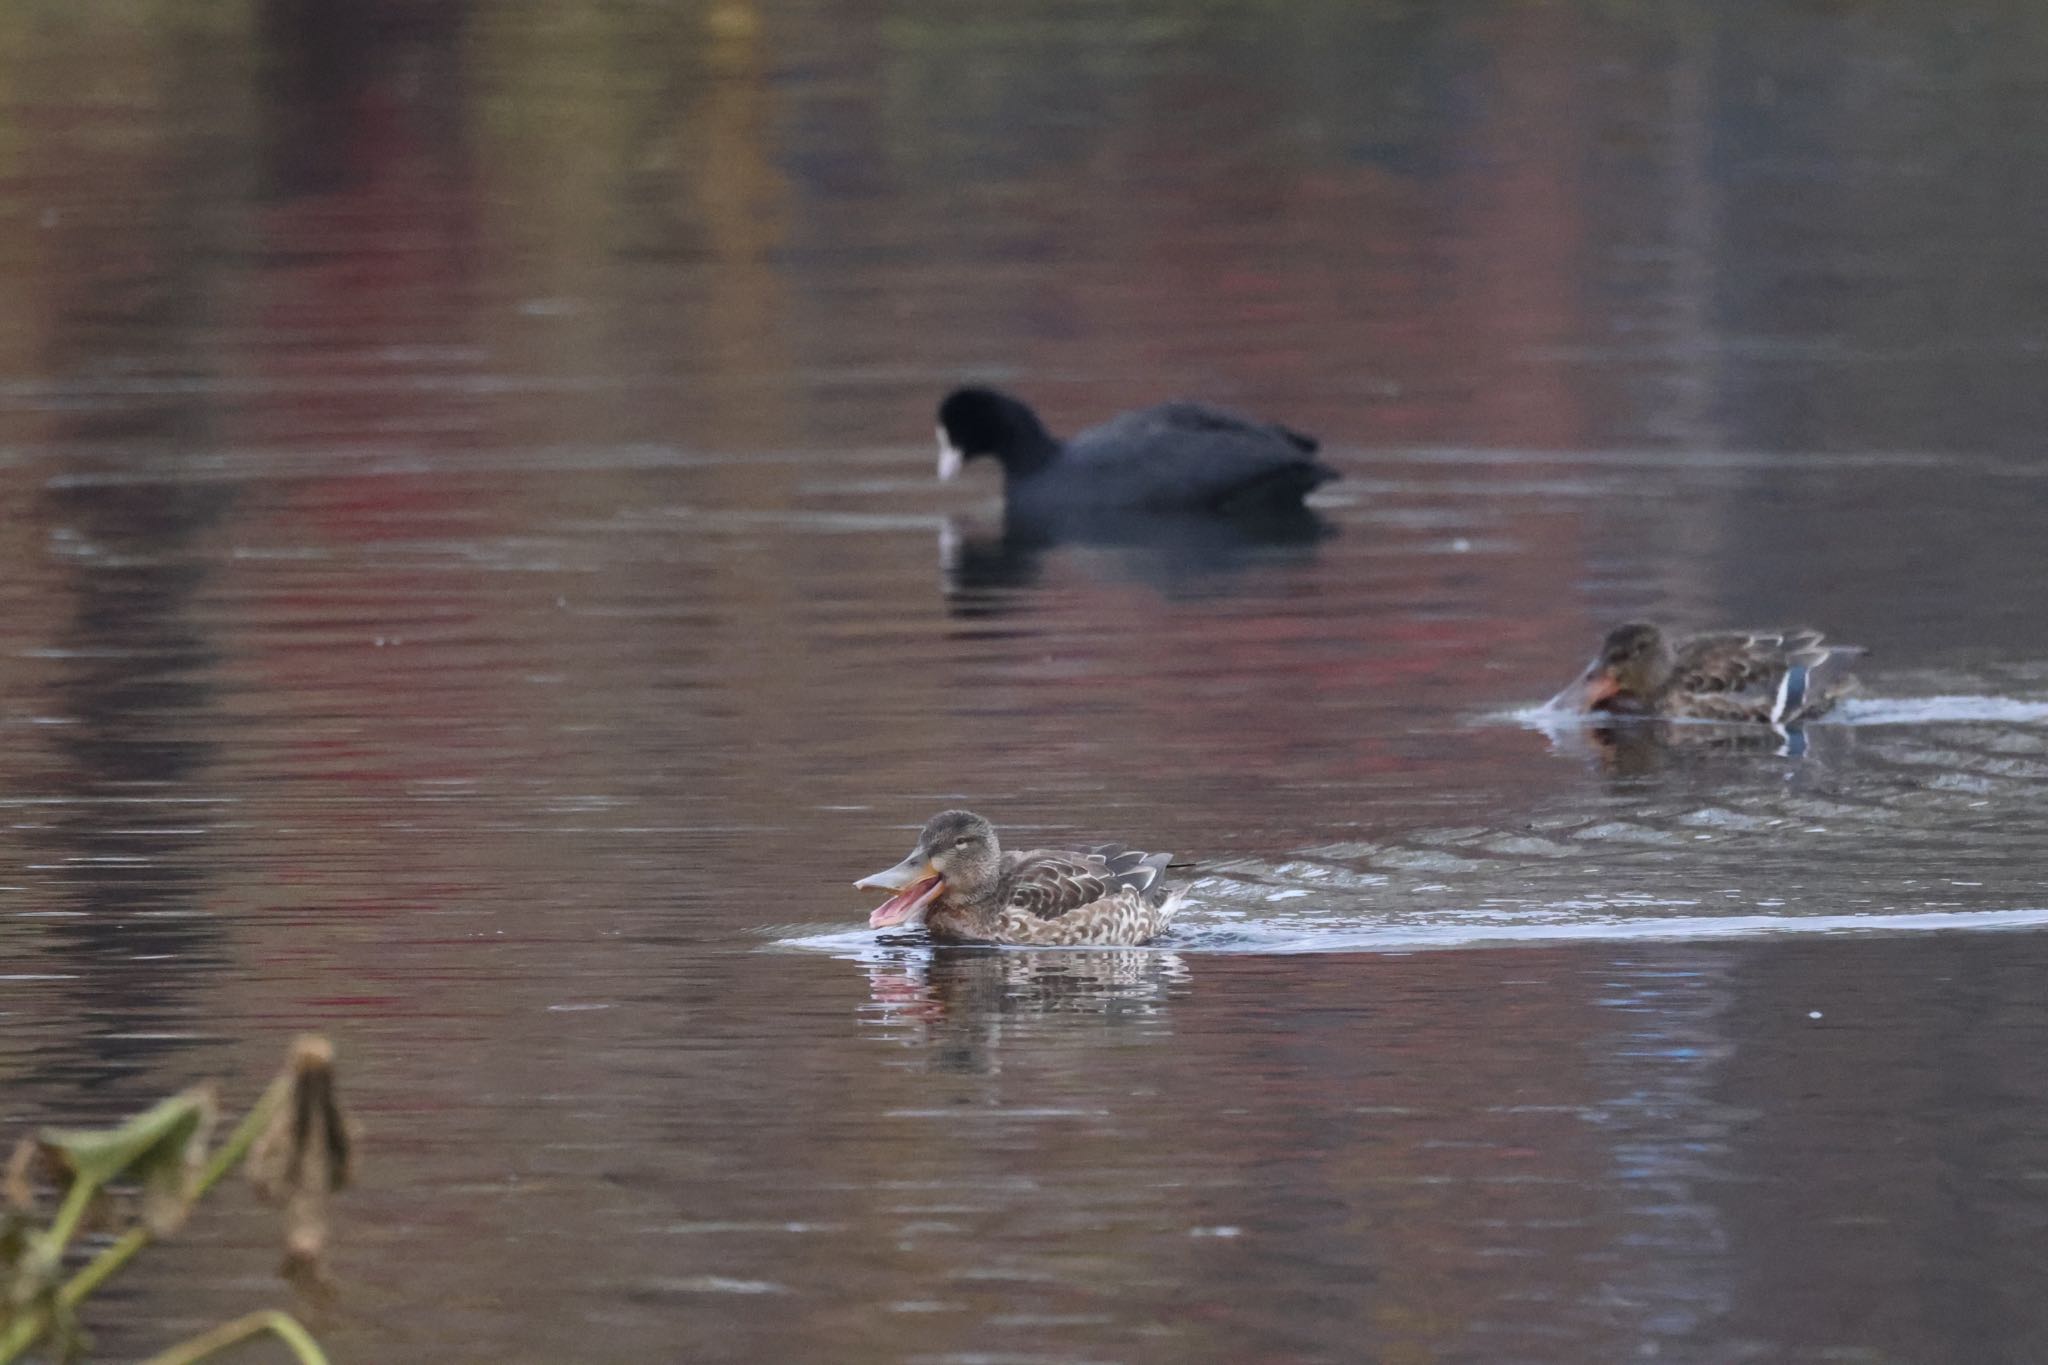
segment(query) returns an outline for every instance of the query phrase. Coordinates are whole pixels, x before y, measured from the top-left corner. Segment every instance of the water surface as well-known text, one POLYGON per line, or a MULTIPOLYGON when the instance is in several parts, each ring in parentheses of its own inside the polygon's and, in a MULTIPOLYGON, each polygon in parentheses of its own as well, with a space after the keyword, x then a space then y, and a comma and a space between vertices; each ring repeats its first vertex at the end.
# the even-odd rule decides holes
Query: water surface
MULTIPOLYGON (((2048 29, 1988 7, 1021 5, 253 5, 136 4, 21 4, 0 19, 0 283, 0 1132, 112 1118, 203 1075, 249 1097, 296 1029, 331 1032, 371 1138, 364 1184, 342 1204, 336 1305, 308 1312, 338 1361, 2016 1361, 2048 1357, 2048 1026, 2039 985, 2048 966, 2048 627, 2043 618, 2040 102, 2048 29), (1176 393, 1218 398, 1322 434, 1338 467, 1313 536, 1006 543, 989 470, 938 488, 926 436, 939 394, 964 379, 1013 385, 1063 429, 1176 393), (1019 842, 1118 838, 1190 859, 1197 905, 1157 950, 1031 954, 874 942, 851 879, 897 859, 927 814, 977 807, 1019 842), (1688 626, 1810 621, 1867 648, 1861 696, 1802 745, 1643 741, 1525 723, 1617 619, 1646 613, 1688 626)), ((275 1300, 271 1221, 234 1199, 96 1303, 90 1324, 115 1360, 275 1300)))

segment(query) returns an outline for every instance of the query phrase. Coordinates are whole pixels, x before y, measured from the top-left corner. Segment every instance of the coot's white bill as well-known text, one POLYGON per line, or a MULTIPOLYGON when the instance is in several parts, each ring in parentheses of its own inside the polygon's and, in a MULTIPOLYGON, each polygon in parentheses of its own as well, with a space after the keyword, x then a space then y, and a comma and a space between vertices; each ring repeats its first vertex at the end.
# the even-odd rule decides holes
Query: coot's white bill
POLYGON ((937 468, 937 476, 940 481, 950 481, 960 472, 964 459, 963 453, 950 441, 942 423, 937 429, 939 452, 937 468))

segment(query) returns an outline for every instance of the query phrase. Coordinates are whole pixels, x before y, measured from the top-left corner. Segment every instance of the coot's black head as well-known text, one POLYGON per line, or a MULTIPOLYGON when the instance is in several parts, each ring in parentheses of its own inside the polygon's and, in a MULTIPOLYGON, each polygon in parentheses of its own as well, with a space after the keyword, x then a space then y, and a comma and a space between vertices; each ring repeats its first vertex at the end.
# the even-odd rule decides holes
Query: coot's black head
POLYGON ((1057 455, 1059 446, 1030 408, 1021 401, 993 389, 973 387, 957 389, 941 403, 937 414, 940 451, 939 478, 953 478, 964 461, 984 454, 996 457, 1010 476, 1034 473, 1057 455))

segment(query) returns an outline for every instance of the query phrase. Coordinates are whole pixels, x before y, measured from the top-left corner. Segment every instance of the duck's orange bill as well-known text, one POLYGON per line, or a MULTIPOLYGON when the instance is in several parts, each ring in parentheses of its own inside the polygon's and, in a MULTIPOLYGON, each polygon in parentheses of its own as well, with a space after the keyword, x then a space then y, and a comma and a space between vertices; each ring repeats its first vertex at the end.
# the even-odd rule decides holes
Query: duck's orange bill
POLYGON ((933 874, 911 884, 871 913, 869 923, 871 928, 883 928, 903 923, 924 909, 943 890, 943 877, 933 874))
POLYGON ((1622 689, 1619 679, 1612 670, 1597 665, 1580 678, 1562 691, 1546 705, 1553 711, 1588 713, 1598 709, 1621 693, 1622 689))

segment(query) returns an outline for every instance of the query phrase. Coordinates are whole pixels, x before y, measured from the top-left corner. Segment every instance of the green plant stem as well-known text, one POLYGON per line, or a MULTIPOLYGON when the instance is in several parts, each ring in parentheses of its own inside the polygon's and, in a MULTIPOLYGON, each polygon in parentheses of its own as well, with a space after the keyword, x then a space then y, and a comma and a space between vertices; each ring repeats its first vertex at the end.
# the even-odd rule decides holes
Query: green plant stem
MULTIPOLYGON (((80 1178, 71 1186, 50 1226, 36 1237, 32 1255, 37 1268, 29 1272, 38 1283, 45 1274, 53 1276, 86 1211, 100 1188, 97 1181, 80 1178)), ((6 1365, 47 1332, 51 1324, 51 1314, 33 1307, 22 1310, 0 1335, 0 1365, 6 1365)))
MULTIPOLYGON (((187 1200, 188 1210, 242 1160, 289 1091, 289 1078, 282 1078, 267 1089, 203 1170, 187 1200)), ((57 1294, 58 1302, 67 1310, 73 1309, 155 1238, 146 1226, 136 1226, 114 1242, 62 1285, 57 1294)), ((0 1365, 8 1365, 44 1335, 51 1324, 48 1313, 25 1310, 0 1336, 0 1365)), ((64 1231, 67 1243, 94 1191, 72 1187, 49 1234, 64 1231)))
POLYGON ((60 1260, 76 1232, 78 1225, 100 1188, 99 1184, 81 1179, 70 1188, 53 1222, 43 1235, 42 1242, 53 1265, 60 1260))
MULTIPOLYGON (((273 1110, 287 1096, 289 1081, 278 1081, 268 1088, 203 1170, 188 1197, 187 1208, 198 1201, 245 1157, 248 1150, 267 1124, 273 1110)), ((155 1237, 145 1225, 131 1230, 81 1269, 59 1291, 59 1300, 68 1308, 74 1308, 155 1237)), ((5 1357, 0 1355, 0 1365, 4 1365, 5 1357)))
POLYGON ((220 1326, 148 1359, 142 1365, 189 1365, 266 1332, 274 1334, 285 1342, 303 1365, 328 1365, 327 1358, 305 1328, 292 1317, 280 1311, 269 1310, 253 1313, 220 1326))

